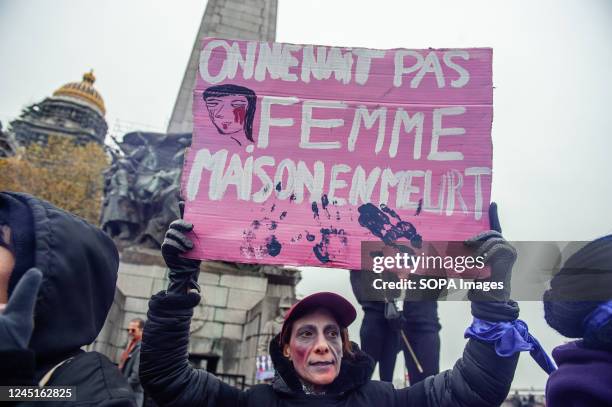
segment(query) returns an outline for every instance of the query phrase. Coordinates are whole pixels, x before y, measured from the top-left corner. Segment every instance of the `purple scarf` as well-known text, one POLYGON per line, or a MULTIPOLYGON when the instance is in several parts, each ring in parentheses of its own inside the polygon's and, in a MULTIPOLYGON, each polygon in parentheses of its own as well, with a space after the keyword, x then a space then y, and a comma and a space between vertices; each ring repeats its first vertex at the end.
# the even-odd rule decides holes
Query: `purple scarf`
POLYGON ((546 405, 550 407, 579 407, 612 406, 612 352, 584 348, 582 341, 576 341, 555 348, 552 354, 558 366, 557 370, 550 375, 546 387, 546 405))

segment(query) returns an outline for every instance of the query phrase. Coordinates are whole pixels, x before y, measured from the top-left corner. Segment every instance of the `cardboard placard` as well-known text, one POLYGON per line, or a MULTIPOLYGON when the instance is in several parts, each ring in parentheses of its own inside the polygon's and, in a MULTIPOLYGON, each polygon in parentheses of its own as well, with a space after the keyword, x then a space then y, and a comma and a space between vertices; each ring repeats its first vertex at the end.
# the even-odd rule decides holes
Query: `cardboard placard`
POLYGON ((492 156, 492 48, 410 50, 406 49, 378 50, 204 38, 193 102, 194 126, 193 142, 185 160, 182 189, 186 205, 185 218, 195 225, 193 238, 195 245, 189 257, 249 263, 359 268, 361 241, 406 242, 416 243, 420 240, 461 240, 488 228, 487 210, 490 199, 492 156))

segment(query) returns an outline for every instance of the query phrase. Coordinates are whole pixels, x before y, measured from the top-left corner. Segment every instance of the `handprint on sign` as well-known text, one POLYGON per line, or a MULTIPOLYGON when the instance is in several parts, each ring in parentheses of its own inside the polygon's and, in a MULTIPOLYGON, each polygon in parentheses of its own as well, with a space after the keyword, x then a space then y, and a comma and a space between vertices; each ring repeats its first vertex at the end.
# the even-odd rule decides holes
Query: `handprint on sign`
POLYGON ((416 228, 409 222, 403 221, 395 211, 383 204, 380 205, 380 209, 371 203, 368 203, 358 207, 359 215, 358 221, 361 226, 366 228, 375 236, 381 239, 386 245, 394 247, 397 246, 396 240, 403 238, 409 241, 413 247, 418 248, 422 247, 422 238, 417 232, 416 228))

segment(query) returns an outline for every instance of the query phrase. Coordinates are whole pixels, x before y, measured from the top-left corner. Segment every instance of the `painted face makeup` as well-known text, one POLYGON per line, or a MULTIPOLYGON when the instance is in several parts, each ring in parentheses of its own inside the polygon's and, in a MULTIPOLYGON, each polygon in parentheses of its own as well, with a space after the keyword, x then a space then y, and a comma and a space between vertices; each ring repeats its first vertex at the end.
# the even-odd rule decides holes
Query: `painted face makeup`
POLYGON ((298 319, 293 323, 291 335, 287 351, 297 374, 305 382, 313 386, 324 386, 333 382, 339 374, 342 357, 342 347, 341 330, 333 316, 326 309, 319 309, 298 319))
POLYGON ((205 101, 211 120, 221 134, 233 134, 243 130, 248 102, 245 96, 239 95, 229 95, 227 96, 216 96, 208 97, 205 101))

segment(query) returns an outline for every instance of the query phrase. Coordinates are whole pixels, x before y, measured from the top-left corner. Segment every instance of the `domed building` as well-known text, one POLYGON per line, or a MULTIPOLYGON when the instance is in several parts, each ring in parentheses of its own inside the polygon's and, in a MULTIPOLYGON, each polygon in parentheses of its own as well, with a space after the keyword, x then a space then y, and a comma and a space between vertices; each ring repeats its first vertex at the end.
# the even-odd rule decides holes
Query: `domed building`
POLYGON ((10 123, 10 131, 18 145, 25 145, 35 142, 45 143, 49 134, 55 134, 74 138, 77 143, 81 144, 92 142, 103 144, 108 127, 104 117, 106 112, 104 102, 98 91, 94 88, 95 78, 93 70, 84 74, 81 82, 73 82, 65 84, 55 91, 51 97, 46 98, 41 102, 32 105, 23 110, 20 117, 10 123))

